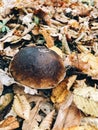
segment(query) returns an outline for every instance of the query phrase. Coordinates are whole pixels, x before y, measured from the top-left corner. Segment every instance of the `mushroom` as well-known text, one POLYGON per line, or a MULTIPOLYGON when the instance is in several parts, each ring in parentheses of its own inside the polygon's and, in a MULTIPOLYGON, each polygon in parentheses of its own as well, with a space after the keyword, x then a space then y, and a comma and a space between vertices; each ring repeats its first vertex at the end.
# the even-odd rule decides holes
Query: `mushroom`
POLYGON ((65 75, 65 68, 64 63, 62 59, 57 53, 52 50, 51 50, 44 46, 30 46, 22 49, 16 54, 10 63, 9 70, 12 76, 15 80, 16 81, 23 85, 33 88, 40 89, 46 89, 55 87, 58 83, 64 79, 65 75))

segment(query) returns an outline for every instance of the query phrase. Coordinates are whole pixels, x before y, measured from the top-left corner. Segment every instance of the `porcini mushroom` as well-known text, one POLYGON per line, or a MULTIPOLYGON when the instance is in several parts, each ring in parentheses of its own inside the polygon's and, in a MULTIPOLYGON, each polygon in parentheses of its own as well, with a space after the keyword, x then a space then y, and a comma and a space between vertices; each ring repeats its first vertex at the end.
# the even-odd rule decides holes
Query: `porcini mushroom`
POLYGON ((65 69, 63 61, 61 57, 55 52, 51 50, 44 46, 32 46, 30 47, 26 47, 20 50, 14 57, 10 63, 10 65, 9 70, 14 79, 21 84, 25 85, 32 88, 41 89, 53 88, 54 87, 61 81, 64 79, 65 73, 65 69))

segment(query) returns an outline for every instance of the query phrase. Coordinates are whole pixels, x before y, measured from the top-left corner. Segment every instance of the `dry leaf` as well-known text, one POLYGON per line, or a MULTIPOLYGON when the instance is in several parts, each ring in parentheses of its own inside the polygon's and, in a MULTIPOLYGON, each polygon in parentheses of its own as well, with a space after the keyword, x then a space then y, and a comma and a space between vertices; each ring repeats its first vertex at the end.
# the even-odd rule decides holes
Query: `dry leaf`
POLYGON ((43 36, 46 42, 46 46, 50 48, 50 47, 54 46, 54 42, 53 39, 47 31, 43 28, 40 30, 40 32, 43 36))
POLYGON ((79 110, 76 106, 72 104, 72 105, 68 107, 65 111, 66 115, 66 118, 64 123, 64 127, 62 128, 68 128, 74 126, 78 126, 80 124, 81 118, 81 114, 79 110))
POLYGON ((51 130, 51 125, 52 125, 55 112, 55 110, 52 111, 44 118, 39 127, 40 129, 45 130, 51 130))
POLYGON ((97 68, 98 64, 98 57, 90 53, 83 53, 76 55, 78 54, 73 53, 68 57, 70 57, 71 65, 77 67, 79 69, 83 72, 89 75, 90 76, 91 76, 96 79, 98 79, 98 66, 97 68))
POLYGON ((69 128, 61 129, 64 130, 98 130, 92 126, 86 125, 83 126, 74 126, 69 128))
POLYGON ((17 48, 12 48, 9 46, 8 48, 7 46, 4 50, 4 52, 6 56, 11 56, 12 57, 20 50, 17 48))
POLYGON ((22 128, 22 130, 32 130, 37 127, 38 129, 38 124, 37 120, 39 120, 36 118, 40 118, 38 114, 38 112, 40 108, 40 100, 39 100, 34 108, 30 111, 30 115, 29 120, 24 120, 22 128))
POLYGON ((29 103, 24 95, 20 95, 18 94, 16 95, 15 95, 13 104, 13 108, 17 115, 26 120, 29 120, 30 114, 30 110, 31 108, 29 103))
POLYGON ((52 130, 62 130, 66 120, 67 112, 67 111, 72 103, 73 97, 74 96, 70 95, 69 96, 66 101, 63 102, 60 107, 58 111, 58 114, 54 125, 52 130))
POLYGON ((67 89, 67 83, 68 79, 65 79, 59 83, 56 87, 52 89, 52 92, 51 99, 53 103, 60 103, 64 101, 67 96, 68 96, 69 92, 67 89))
POLYGON ((0 80, 0 96, 2 94, 3 90, 3 85, 0 80))
POLYGON ((62 49, 57 48, 59 47, 53 46, 49 48, 54 51, 60 56, 62 57, 60 58, 63 58, 63 54, 61 50, 62 49))
POLYGON ((0 70, 0 80, 3 85, 9 86, 14 83, 15 83, 14 79, 9 76, 8 73, 1 69, 0 70))
POLYGON ((81 126, 86 125, 87 125, 95 127, 97 130, 98 128, 98 118, 92 117, 85 117, 81 119, 80 125, 83 125, 81 126))
POLYGON ((53 103, 60 103, 64 101, 66 99, 70 92, 69 91, 69 90, 75 81, 77 76, 74 75, 68 78, 66 78, 62 81, 54 88, 53 87, 52 92, 51 99, 53 103))
POLYGON ((77 107, 86 114, 93 115, 91 116, 98 117, 98 108, 97 110, 98 106, 98 90, 96 88, 88 87, 80 87, 82 88, 78 87, 80 88, 76 88, 73 93, 74 93, 74 101, 77 107))
POLYGON ((14 116, 10 116, 8 117, 4 120, 1 122, 0 123, 0 130, 11 130, 15 129, 19 127, 19 123, 15 117, 14 116))
POLYGON ((0 111, 1 111, 10 104, 13 99, 13 94, 12 93, 8 93, 6 94, 1 96, 0 99, 0 111))

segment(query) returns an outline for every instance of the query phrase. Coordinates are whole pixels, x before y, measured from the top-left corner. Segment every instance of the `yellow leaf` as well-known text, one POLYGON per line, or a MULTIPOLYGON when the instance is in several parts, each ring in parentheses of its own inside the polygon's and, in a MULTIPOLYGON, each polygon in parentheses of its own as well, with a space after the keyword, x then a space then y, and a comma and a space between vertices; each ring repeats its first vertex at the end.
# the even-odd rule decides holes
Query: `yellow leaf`
POLYGON ((53 39, 47 31, 43 28, 40 30, 40 32, 43 36, 46 42, 46 46, 50 48, 50 47, 54 46, 54 40, 53 39))
POLYGON ((60 56, 62 57, 60 58, 63 58, 63 54, 61 50, 62 49, 57 48, 59 47, 54 46, 53 45, 50 49, 54 51, 60 56))

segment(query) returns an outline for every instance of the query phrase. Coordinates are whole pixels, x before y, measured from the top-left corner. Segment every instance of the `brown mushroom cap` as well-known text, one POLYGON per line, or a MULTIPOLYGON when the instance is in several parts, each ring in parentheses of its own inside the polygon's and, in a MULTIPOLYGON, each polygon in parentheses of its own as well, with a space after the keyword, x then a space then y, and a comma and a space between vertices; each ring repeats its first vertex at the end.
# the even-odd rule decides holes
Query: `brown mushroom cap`
POLYGON ((54 87, 64 78, 65 74, 65 69, 63 61, 61 57, 55 52, 49 49, 44 46, 37 46, 33 47, 26 47, 20 50, 14 57, 10 64, 10 65, 9 69, 11 74, 16 81, 22 84, 32 88, 41 89, 45 89, 54 87))

